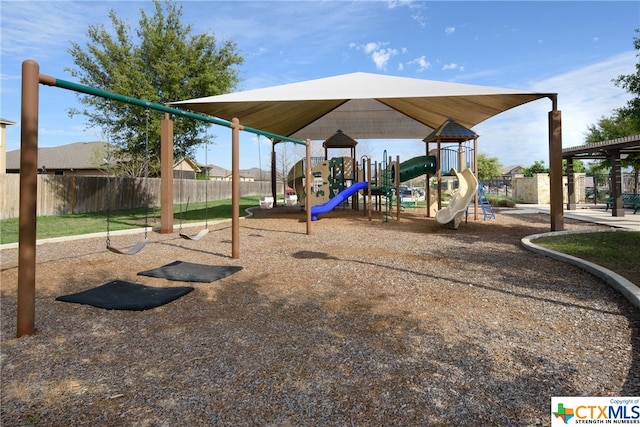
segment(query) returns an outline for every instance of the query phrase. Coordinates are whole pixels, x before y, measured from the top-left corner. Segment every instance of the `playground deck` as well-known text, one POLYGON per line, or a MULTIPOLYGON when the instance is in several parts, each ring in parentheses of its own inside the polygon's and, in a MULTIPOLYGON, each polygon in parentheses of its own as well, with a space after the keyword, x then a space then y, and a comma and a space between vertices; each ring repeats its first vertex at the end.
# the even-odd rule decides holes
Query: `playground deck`
MULTIPOLYGON (((135 256, 119 256, 105 250, 103 238, 38 245, 36 335, 15 339, 17 249, 3 249, 0 262, 2 382, 1 387, 2 425, 74 425, 87 424, 172 425, 547 425, 550 397, 566 395, 640 396, 640 313, 626 299, 597 278, 577 268, 522 249, 520 238, 548 230, 548 215, 538 211, 507 216, 498 211, 495 220, 463 223, 457 231, 445 228, 418 212, 405 211, 401 222, 365 219, 363 212, 333 211, 315 222, 311 236, 305 234, 304 214, 296 209, 255 210, 255 217, 240 221, 241 259, 230 259, 231 233, 229 222, 216 223, 202 241, 187 241, 176 235, 151 234, 149 245, 135 256), (57 296, 86 289, 117 278, 160 287, 179 286, 185 283, 137 276, 138 272, 176 261, 243 267, 242 271, 212 283, 192 284, 197 289, 172 303, 145 312, 113 311, 54 301, 57 296)), ((567 229, 600 227, 566 218, 567 229)), ((119 246, 135 243, 139 235, 117 236, 119 246)))

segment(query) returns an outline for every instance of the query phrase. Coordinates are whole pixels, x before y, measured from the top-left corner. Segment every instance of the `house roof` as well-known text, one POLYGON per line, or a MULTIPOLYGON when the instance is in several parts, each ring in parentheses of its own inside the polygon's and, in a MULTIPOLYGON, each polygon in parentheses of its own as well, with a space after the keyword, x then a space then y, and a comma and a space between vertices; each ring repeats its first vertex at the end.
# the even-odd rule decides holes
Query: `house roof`
POLYGON ((399 77, 359 72, 284 85, 175 102, 171 105, 193 110, 226 120, 239 119, 241 124, 278 134, 299 139, 324 140, 339 128, 355 139, 424 138, 450 117, 468 129, 495 115, 515 107, 541 98, 555 96, 554 94, 399 77))
POLYGON ((5 119, 0 117, 0 125, 15 125, 16 123, 16 122, 5 119))
POLYGON ((501 170, 501 174, 504 175, 514 174, 512 173, 516 170, 522 170, 524 167, 520 165, 511 165, 504 167, 501 170))
POLYGON ((199 165, 188 157, 183 157, 173 162, 175 163, 174 164, 173 169, 175 170, 179 168, 184 164, 187 164, 191 170, 197 173, 203 172, 202 171, 199 165))
MULTIPOLYGON (((54 147, 46 147, 38 148, 38 167, 44 166, 48 169, 54 169, 58 170, 62 169, 69 170, 73 169, 78 170, 97 169, 105 162, 106 152, 106 142, 95 141, 97 142, 80 142, 54 147)), ((6 164, 8 170, 20 170, 20 150, 7 151, 6 164)))

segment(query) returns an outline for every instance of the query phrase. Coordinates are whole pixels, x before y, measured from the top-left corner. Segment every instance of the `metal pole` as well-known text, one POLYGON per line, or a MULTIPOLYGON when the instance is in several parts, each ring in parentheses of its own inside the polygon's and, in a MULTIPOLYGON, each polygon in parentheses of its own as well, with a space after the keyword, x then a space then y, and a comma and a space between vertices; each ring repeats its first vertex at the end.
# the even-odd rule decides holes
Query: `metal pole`
POLYGON ((271 194, 273 198, 275 206, 277 199, 277 168, 275 146, 275 141, 272 141, 271 162, 271 194))
POLYGON ((161 221, 160 234, 168 234, 173 232, 173 144, 173 122, 170 118, 169 113, 165 113, 164 119, 161 122, 161 150, 160 154, 161 168, 161 221))
POLYGON ((367 159, 367 177, 368 183, 367 196, 368 204, 367 208, 368 212, 368 220, 371 221, 372 217, 372 193, 371 195, 372 180, 371 176, 372 170, 371 159, 369 156, 367 159))
POLYGON ((36 236, 37 183, 38 177, 38 118, 39 96, 39 66, 35 61, 25 60, 22 65, 21 145, 20 166, 19 242, 18 269, 17 318, 17 338, 26 335, 33 335, 35 331, 36 236))
POLYGON ((396 192, 397 212, 396 218, 397 216, 397 221, 400 221, 401 204, 400 183, 400 157, 398 154, 396 158, 396 163, 395 174, 394 179, 396 183, 396 192))
MULTIPOLYGON (((473 141, 474 141, 473 156, 473 170, 478 178, 478 139, 476 136, 473 141)), ((474 203, 474 220, 478 221, 479 195, 478 191, 476 191, 476 197, 474 197, 475 202, 474 203)))
POLYGON ((312 221, 311 216, 311 188, 312 183, 311 164, 311 140, 307 138, 306 143, 306 150, 305 173, 305 197, 306 219, 306 229, 307 235, 311 235, 312 231, 311 224, 312 221))
POLYGON ((239 258, 239 218, 240 188, 239 181, 240 177, 239 170, 239 132, 241 128, 238 118, 233 118, 231 127, 232 129, 232 258, 235 259, 239 258))

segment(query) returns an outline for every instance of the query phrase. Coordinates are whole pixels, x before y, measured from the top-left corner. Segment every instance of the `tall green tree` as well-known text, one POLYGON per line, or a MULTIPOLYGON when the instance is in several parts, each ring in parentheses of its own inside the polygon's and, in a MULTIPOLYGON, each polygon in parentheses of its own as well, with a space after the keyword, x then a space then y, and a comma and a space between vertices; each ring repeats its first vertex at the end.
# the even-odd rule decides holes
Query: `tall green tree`
MULTIPOLYGON (((75 66, 68 69, 81 84, 160 104, 186 99, 229 93, 240 83, 237 67, 244 62, 233 39, 219 43, 213 34, 192 34, 192 26, 182 24, 182 7, 170 1, 154 0, 154 13, 150 16, 142 10, 138 26, 134 31, 111 10, 109 16, 112 28, 109 30, 102 25, 90 25, 87 32, 88 41, 84 47, 74 42, 69 50, 75 66)), ((160 148, 160 122, 164 114, 115 101, 109 101, 96 96, 78 95, 83 108, 70 110, 70 115, 81 114, 86 117, 88 126, 103 128, 109 142, 117 147, 116 158, 122 163, 150 165, 144 160, 148 158, 152 167, 158 164, 160 148)), ((175 156, 193 155, 197 146, 213 138, 205 130, 207 124, 192 119, 176 118, 174 124, 175 156)), ((140 168, 129 168, 127 174, 140 174, 140 168)))
POLYGON ((585 136, 585 141, 587 144, 599 142, 623 137, 633 135, 640 132, 640 128, 637 128, 635 123, 629 116, 620 114, 619 110, 614 112, 610 117, 601 117, 597 124, 593 124, 588 126, 585 136))
MULTIPOLYGON (((616 85, 624 89, 633 96, 627 103, 626 107, 622 107, 617 110, 620 115, 632 122, 636 130, 640 130, 640 37, 635 37, 633 40, 634 47, 637 52, 636 56, 639 60, 635 66, 635 73, 627 75, 620 75, 613 81, 616 85)), ((640 34, 640 27, 634 31, 640 34)))
MULTIPOLYGON (((623 88, 633 96, 627 103, 626 106, 616 109, 610 117, 602 117, 597 124, 588 126, 588 130, 586 136, 586 143, 593 143, 602 141, 640 134, 640 37, 634 37, 634 47, 637 52, 636 56, 639 60, 635 66, 636 74, 620 75, 612 81, 615 85, 623 88)), ((640 154, 631 154, 626 158, 621 160, 622 167, 630 167, 634 174, 635 190, 636 194, 638 191, 640 171, 640 154)), ((610 168, 610 163, 609 158, 595 163, 594 169, 602 171, 610 168)), ((636 33, 640 33, 640 29, 635 29, 636 33)))
POLYGON ((503 166, 496 157, 489 157, 485 154, 478 154, 478 169, 477 173, 480 180, 489 180, 495 177, 501 176, 501 170, 503 166))

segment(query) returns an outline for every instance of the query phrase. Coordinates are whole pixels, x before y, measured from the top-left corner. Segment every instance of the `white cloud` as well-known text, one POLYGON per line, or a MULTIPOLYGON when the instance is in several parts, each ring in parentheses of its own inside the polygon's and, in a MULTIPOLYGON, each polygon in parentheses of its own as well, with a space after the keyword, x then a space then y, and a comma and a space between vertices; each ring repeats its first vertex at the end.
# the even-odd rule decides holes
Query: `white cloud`
POLYGON ((459 65, 455 63, 451 63, 449 64, 445 64, 442 68, 443 71, 449 70, 453 70, 464 71, 465 67, 461 65, 459 65))
POLYGON ((454 33, 456 30, 456 28, 454 27, 448 27, 444 29, 446 30, 445 31, 446 35, 450 35, 454 33))
MULTIPOLYGON (((12 1, 2 5, 2 12, 0 16, 0 26, 2 30, 2 56, 11 55, 20 57, 31 56, 38 57, 40 61, 59 55, 59 51, 69 49, 71 40, 82 43, 85 38, 89 25, 98 25, 103 24, 110 29, 108 11, 111 7, 110 2, 89 2, 83 1, 77 2, 55 1, 51 2, 29 1, 12 1)), ((118 17, 130 23, 125 13, 126 9, 118 12, 118 17)), ((129 8, 136 13, 137 8, 129 8)))
POLYGON ((385 48, 384 46, 388 45, 388 42, 370 42, 363 45, 357 45, 353 43, 350 43, 350 47, 363 51, 366 55, 370 56, 377 69, 381 70, 385 70, 391 58, 400 52, 394 48, 385 48))
POLYGON ((367 54, 370 54, 380 49, 382 48, 380 47, 389 43, 371 42, 369 42, 362 47, 363 51, 367 54))
POLYGON ((397 7, 408 6, 412 6, 410 5, 414 2, 411 0, 391 0, 387 2, 387 7, 390 9, 394 9, 397 7))
MULTIPOLYGON (((562 113, 562 129, 563 147, 583 145, 588 125, 594 124, 603 116, 610 116, 614 109, 624 106, 631 96, 625 91, 612 83, 612 79, 622 74, 631 74, 635 72, 635 52, 630 51, 610 58, 604 61, 542 80, 533 82, 525 90, 542 93, 558 93, 558 108, 562 113)), ((548 113, 552 108, 550 100, 542 99, 507 111, 478 125, 474 129, 479 135, 479 152, 498 158, 503 165, 519 164, 529 167, 535 160, 543 160, 548 167, 548 113)))
POLYGON ((381 70, 385 70, 388 63, 392 56, 398 55, 398 51, 395 49, 381 49, 373 52, 372 57, 377 69, 381 70))
POLYGON ((427 61, 425 56, 424 55, 411 61, 410 61, 406 63, 410 65, 417 64, 418 66, 417 71, 420 72, 424 71, 430 68, 431 66, 431 62, 427 61))

